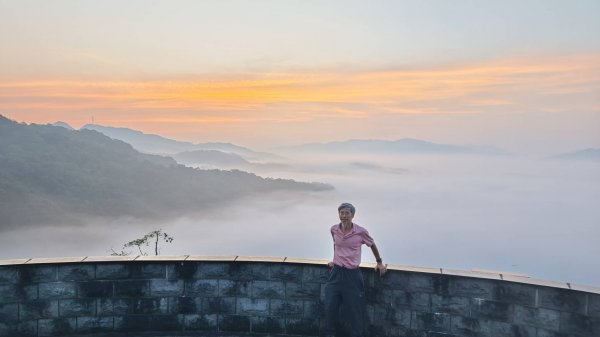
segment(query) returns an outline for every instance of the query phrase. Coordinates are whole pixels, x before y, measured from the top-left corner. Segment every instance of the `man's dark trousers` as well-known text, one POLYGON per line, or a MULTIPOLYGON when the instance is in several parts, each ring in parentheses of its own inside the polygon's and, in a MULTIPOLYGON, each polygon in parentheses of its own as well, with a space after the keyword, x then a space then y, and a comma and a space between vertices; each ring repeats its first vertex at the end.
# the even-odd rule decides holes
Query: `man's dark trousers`
POLYGON ((343 313, 344 323, 350 326, 350 336, 357 337, 363 336, 364 324, 364 282, 360 268, 350 269, 335 265, 330 272, 330 275, 325 287, 325 313, 326 317, 325 332, 325 336, 334 336, 336 326, 338 321, 340 304, 344 307, 343 313))

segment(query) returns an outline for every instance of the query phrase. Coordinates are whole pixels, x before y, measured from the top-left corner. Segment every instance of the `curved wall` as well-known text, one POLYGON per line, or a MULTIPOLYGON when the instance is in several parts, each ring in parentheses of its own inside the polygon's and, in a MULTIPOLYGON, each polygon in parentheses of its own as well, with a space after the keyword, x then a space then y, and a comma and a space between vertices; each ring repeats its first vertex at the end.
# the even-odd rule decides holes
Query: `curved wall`
MULTIPOLYGON (((11 260, 0 261, 0 336, 53 336, 99 332, 163 331, 233 331, 317 336, 322 331, 323 289, 329 271, 324 261, 286 258, 236 257, 97 257, 54 259, 11 260)), ((491 273, 476 273, 438 269, 391 266, 387 275, 381 279, 369 268, 365 268, 367 336, 407 336, 438 337, 466 336, 583 337, 600 336, 600 289, 491 273)))

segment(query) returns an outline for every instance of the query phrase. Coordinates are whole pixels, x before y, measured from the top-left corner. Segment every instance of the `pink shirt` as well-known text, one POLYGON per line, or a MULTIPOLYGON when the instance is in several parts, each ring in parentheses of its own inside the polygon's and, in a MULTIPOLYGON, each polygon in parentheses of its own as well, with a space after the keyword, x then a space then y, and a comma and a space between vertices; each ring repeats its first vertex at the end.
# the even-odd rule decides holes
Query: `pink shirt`
POLYGON ((374 244, 374 239, 371 237, 366 229, 354 223, 352 230, 345 235, 342 232, 340 224, 333 225, 330 230, 334 243, 334 258, 333 260, 334 264, 351 269, 357 268, 360 264, 361 260, 361 246, 364 244, 370 247, 374 244))

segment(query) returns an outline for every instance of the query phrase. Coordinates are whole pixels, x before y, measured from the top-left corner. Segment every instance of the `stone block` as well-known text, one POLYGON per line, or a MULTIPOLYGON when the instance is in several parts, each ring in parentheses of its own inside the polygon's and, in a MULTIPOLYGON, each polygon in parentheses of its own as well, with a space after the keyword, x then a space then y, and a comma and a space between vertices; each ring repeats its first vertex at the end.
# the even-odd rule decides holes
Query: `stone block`
POLYGON ((25 266, 19 267, 19 277, 20 275, 19 283, 23 283, 26 284, 31 283, 46 282, 50 282, 57 281, 57 267, 52 265, 33 265, 29 266, 25 266))
POLYGON ((214 298, 208 298, 202 299, 202 312, 206 314, 218 314, 216 313, 231 315, 235 314, 236 310, 236 298, 232 297, 218 297, 214 298))
POLYGON ((5 283, 18 283, 20 280, 20 275, 17 267, 13 266, 6 266, 4 267, 0 267, 0 284, 5 283))
POLYGON ((563 289, 540 287, 538 291, 538 306, 540 307, 562 311, 583 314, 585 313, 586 297, 585 293, 563 289))
POLYGON ((536 331, 536 333, 535 337, 581 337, 577 335, 567 334, 560 333, 555 331, 538 328, 536 331))
POLYGON ((269 276, 269 280, 289 281, 293 281, 298 282, 302 279, 302 266, 295 265, 289 264, 271 264, 269 267, 270 271, 269 276))
POLYGON ((38 292, 39 299, 43 300, 48 299, 61 299, 76 298, 76 284, 71 282, 53 282, 51 283, 42 283, 38 284, 39 294, 38 292))
POLYGON ((318 300, 320 298, 321 290, 321 285, 318 283, 301 283, 303 284, 295 283, 286 283, 286 299, 290 300, 295 299, 318 300))
POLYGON ((5 337, 38 337, 38 324, 37 320, 32 320, 30 321, 22 321, 18 323, 14 323, 4 322, 0 321, 0 336, 5 337))
POLYGON ((477 318, 491 319, 503 321, 508 321, 511 314, 511 305, 507 303, 476 298, 471 300, 471 316, 477 318))
POLYGON ((34 300, 38 299, 38 288, 37 284, 24 285, 22 284, 0 284, 0 303, 8 303, 20 301, 25 301, 34 300))
POLYGON ((527 307, 519 305, 514 305, 513 319, 511 320, 516 324, 523 325, 529 325, 550 330, 559 331, 560 312, 550 309, 527 307))
POLYGON ((373 309, 373 322, 383 322, 384 325, 389 326, 399 327, 410 328, 412 314, 410 310, 394 308, 390 306, 375 306, 373 309))
POLYGON ((383 286, 391 289, 395 289, 404 290, 407 288, 409 280, 409 274, 404 272, 391 272, 386 274, 384 277, 380 277, 374 278, 374 286, 379 287, 383 286))
POLYGON ((96 315, 96 299, 89 299, 75 299, 59 300, 59 316, 62 317, 91 316, 96 315))
POLYGON ((148 296, 150 294, 149 283, 148 281, 138 280, 121 280, 117 281, 114 281, 114 296, 117 297, 131 298, 148 296))
POLYGON ((435 279, 440 275, 423 274, 419 273, 411 273, 408 277, 408 282, 406 290, 413 292, 431 293, 435 292, 436 288, 435 279))
POLYGON ((271 317, 251 317, 251 331, 255 333, 280 333, 284 332, 285 328, 285 320, 281 318, 271 317))
POLYGON ((130 265, 131 279, 166 279, 166 264, 162 263, 139 263, 135 262, 130 265))
POLYGON ((3 259, 1 260, 0 261, 0 266, 22 265, 32 259, 3 259))
POLYGON ((300 318, 303 316, 304 304, 302 300, 288 300, 286 301, 282 300, 274 299, 270 301, 270 316, 291 317, 295 317, 300 318))
POLYGON ((53 318, 58 317, 58 301, 54 300, 36 300, 38 301, 25 302, 19 304, 20 318, 22 320, 28 320, 48 318, 53 318))
POLYGON ((269 314, 269 301, 266 299, 241 298, 240 298, 238 298, 236 302, 236 314, 240 315, 265 316, 269 314))
POLYGON ((151 320, 150 329, 152 331, 178 331, 183 329, 183 321, 179 319, 178 315, 155 315, 157 316, 152 316, 151 320))
POLYGON ((91 280, 95 278, 95 266, 90 264, 70 264, 66 265, 58 265, 58 281, 86 281, 91 280))
POLYGON ((432 313, 412 312, 411 325, 411 329, 431 331, 446 333, 450 333, 450 315, 441 313, 432 313))
POLYGON ((394 290, 388 289, 381 287, 365 287, 365 297, 366 303, 373 304, 388 305, 392 303, 393 295, 394 290))
POLYGON ((183 297, 168 298, 168 314, 193 314, 202 312, 202 299, 195 297, 185 297, 181 296, 183 297))
POLYGON ((218 280, 219 290, 219 296, 233 296, 246 297, 250 297, 251 293, 251 281, 245 281, 223 280, 218 280))
POLYGON ((78 290, 78 296, 83 298, 88 297, 98 298, 101 297, 109 297, 113 296, 114 291, 113 290, 113 281, 87 281, 78 283, 77 282, 78 290))
POLYGON ((600 320, 589 317, 584 315, 564 312, 561 312, 560 317, 559 328, 559 332, 564 333, 568 333, 575 334, 583 336, 600 336, 600 320))
POLYGON ((97 316, 121 315, 125 315, 133 311, 132 306, 133 308, 132 300, 128 299, 106 298, 98 298, 97 301, 97 316))
POLYGON ((84 317, 76 317, 76 328, 77 332, 82 333, 87 333, 106 332, 114 330, 114 317, 109 316, 101 317, 84 317))
POLYGON ((431 274, 432 277, 434 285, 434 293, 441 296, 446 296, 450 295, 450 282, 452 278, 451 276, 445 275, 435 275, 431 274))
POLYGON ((76 318, 55 318, 53 319, 42 319, 38 320, 38 336, 61 336, 70 334, 76 331, 76 318))
POLYGON ((513 282, 499 282, 494 285, 492 299, 497 301, 509 303, 517 304, 525 306, 535 306, 536 296, 536 287, 531 285, 515 283, 513 282))
POLYGON ((129 264, 123 263, 114 263, 106 264, 102 263, 96 265, 96 279, 105 279, 110 280, 121 279, 125 279, 130 277, 130 273, 129 264))
POLYGON ((132 314, 168 314, 168 302, 167 298, 144 298, 142 299, 137 299, 131 300, 132 306, 132 314))
POLYGON ((140 331, 147 331, 151 329, 150 325, 153 318, 152 316, 144 315, 126 315, 124 316, 118 316, 114 317, 114 330, 117 331, 127 332, 140 331))
MULTIPOLYGON (((411 309, 423 312, 430 312, 430 294, 426 293, 413 292, 407 291, 393 290, 393 300, 391 301, 392 305, 396 308, 400 308, 411 309)), ((391 303, 389 302, 379 302, 382 303, 391 303)))
POLYGON ((431 294, 431 312, 447 313, 457 315, 468 316, 470 308, 470 299, 465 297, 449 296, 444 296, 433 294, 431 294))
POLYGON ((185 281, 185 296, 202 297, 215 297, 219 295, 219 280, 210 279, 208 280, 189 280, 185 281))
POLYGON ((304 265, 302 273, 302 282, 305 283, 310 282, 319 283, 323 283, 327 281, 330 275, 331 269, 325 266, 316 266, 304 265))
POLYGON ((589 316, 594 317, 600 318, 600 295, 592 294, 588 294, 588 312, 589 316))
POLYGON ((183 316, 183 328, 187 331, 194 330, 199 331, 197 330, 204 331, 217 331, 217 314, 200 315, 202 314, 187 314, 183 316))
POLYGON ((157 297, 164 296, 180 296, 184 294, 184 280, 160 280, 155 279, 150 281, 150 292, 151 296, 157 297))
POLYGON ((265 263, 258 263, 236 262, 230 265, 230 278, 237 280, 247 281, 262 280, 269 280, 269 264, 265 263))
POLYGON ((286 334, 299 335, 304 335, 317 336, 319 333, 319 327, 318 320, 314 319, 302 319, 286 318, 286 334))
POLYGON ((232 263, 218 262, 206 262, 201 264, 198 271, 195 276, 195 278, 210 279, 228 279, 232 276, 230 273, 232 263))
POLYGON ((454 277, 450 279, 449 286, 449 293, 454 296, 468 297, 477 298, 488 299, 492 299, 493 295, 494 288, 494 284, 492 281, 481 279, 477 279, 454 277))
POLYGON ((0 304, 0 322, 13 324, 14 323, 16 324, 18 320, 19 316, 19 310, 18 305, 17 303, 13 303, 11 304, 0 304))
POLYGON ((461 336, 490 336, 488 337, 502 336, 536 337, 536 329, 532 327, 515 325, 504 322, 483 319, 469 318, 467 317, 451 316, 451 333, 461 336))
POLYGON ((251 296, 254 298, 264 298, 268 299, 273 298, 285 298, 285 286, 283 282, 277 281, 251 281, 251 296))
POLYGON ((195 278, 201 278, 198 268, 198 263, 194 262, 181 262, 177 263, 166 264, 166 269, 166 279, 174 279, 189 280, 195 278))
POLYGON ((250 318, 246 316, 234 315, 225 315, 220 317, 219 322, 219 330, 222 331, 245 332, 249 332, 251 323, 250 322, 250 318))

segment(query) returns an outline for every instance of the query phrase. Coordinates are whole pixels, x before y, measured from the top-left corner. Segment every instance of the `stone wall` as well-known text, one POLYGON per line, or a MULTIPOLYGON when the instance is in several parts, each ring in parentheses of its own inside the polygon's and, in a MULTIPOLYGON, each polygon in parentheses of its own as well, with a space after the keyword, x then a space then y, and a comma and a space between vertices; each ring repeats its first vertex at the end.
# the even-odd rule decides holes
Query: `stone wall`
MULTIPOLYGON (((99 332, 162 331, 183 331, 194 330, 251 332, 317 336, 323 329, 323 288, 329 272, 324 261, 285 258, 211 257, 182 256, 178 257, 117 257, 19 260, 0 261, 0 336, 53 336, 99 332)), ((388 274, 380 279, 371 268, 365 268, 367 336, 418 336, 422 337, 481 336, 499 337, 510 336, 537 337, 600 336, 600 289, 569 284, 533 280, 525 277, 488 273, 475 273, 440 269, 391 266, 388 274)))

